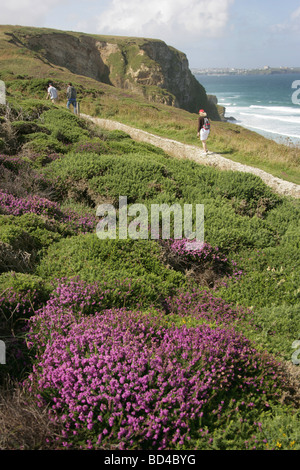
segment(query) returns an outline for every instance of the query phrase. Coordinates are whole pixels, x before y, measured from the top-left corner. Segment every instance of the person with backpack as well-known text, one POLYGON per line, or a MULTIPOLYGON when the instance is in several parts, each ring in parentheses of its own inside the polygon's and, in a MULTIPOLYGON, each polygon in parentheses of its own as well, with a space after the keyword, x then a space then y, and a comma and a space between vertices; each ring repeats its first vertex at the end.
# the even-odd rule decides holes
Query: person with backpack
POLYGON ((70 109, 70 104, 72 104, 74 108, 74 112, 76 115, 77 109, 76 110, 77 105, 77 94, 76 90, 72 84, 73 83, 68 83, 67 92, 67 108, 70 109))
POLYGON ((209 135, 210 131, 210 123, 207 117, 206 113, 202 108, 199 112, 198 125, 198 129, 197 136, 200 137, 201 142, 206 155, 208 154, 207 145, 207 139, 209 135))

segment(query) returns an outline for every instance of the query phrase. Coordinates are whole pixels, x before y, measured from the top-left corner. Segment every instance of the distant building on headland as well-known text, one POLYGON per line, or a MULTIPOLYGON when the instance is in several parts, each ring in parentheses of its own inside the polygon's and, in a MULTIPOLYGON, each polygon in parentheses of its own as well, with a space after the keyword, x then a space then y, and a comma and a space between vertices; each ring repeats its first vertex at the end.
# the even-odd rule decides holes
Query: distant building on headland
POLYGON ((191 68, 192 73, 196 75, 239 75, 262 74, 274 74, 279 73, 277 74, 290 73, 300 73, 300 67, 287 67, 281 66, 277 68, 273 68, 267 65, 262 68, 247 69, 239 68, 191 68))

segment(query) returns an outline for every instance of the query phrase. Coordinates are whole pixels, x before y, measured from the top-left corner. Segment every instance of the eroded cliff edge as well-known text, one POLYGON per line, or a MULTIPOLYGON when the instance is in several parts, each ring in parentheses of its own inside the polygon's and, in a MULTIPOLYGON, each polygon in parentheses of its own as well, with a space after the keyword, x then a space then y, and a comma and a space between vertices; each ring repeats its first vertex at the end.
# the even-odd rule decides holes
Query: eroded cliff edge
POLYGON ((11 35, 11 41, 34 52, 44 59, 55 65, 67 68, 73 73, 86 76, 113 86, 140 93, 150 101, 162 103, 184 109, 190 112, 198 112, 200 107, 205 108, 212 119, 220 120, 216 105, 209 100, 203 87, 194 76, 190 70, 186 55, 160 40, 139 38, 103 36, 43 29, 25 29, 20 28, 11 35))

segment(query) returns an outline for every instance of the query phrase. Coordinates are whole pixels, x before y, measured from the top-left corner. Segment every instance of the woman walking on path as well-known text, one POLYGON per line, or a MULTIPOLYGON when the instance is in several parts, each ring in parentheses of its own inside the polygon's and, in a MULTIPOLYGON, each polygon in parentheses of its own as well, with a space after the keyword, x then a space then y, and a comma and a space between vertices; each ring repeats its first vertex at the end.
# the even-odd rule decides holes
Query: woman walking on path
POLYGON ((207 146, 206 142, 210 132, 210 126, 209 122, 207 118, 207 115, 203 109, 202 108, 199 112, 198 125, 198 130, 197 134, 198 138, 200 135, 200 139, 202 142, 202 146, 207 156, 208 153, 207 146))

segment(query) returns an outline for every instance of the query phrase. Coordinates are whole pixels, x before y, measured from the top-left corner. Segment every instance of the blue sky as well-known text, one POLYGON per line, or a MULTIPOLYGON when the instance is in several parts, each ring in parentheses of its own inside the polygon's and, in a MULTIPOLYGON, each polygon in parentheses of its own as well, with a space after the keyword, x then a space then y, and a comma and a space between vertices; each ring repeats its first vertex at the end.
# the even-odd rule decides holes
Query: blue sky
POLYGON ((185 53, 189 61, 190 68, 225 67, 237 67, 248 68, 268 66, 300 66, 299 50, 300 42, 300 0, 290 0, 210 0, 85 0, 53 0, 49 3, 33 0, 8 0, 1 8, 0 19, 2 24, 46 27, 71 31, 79 31, 87 33, 145 37, 160 39, 185 53))

